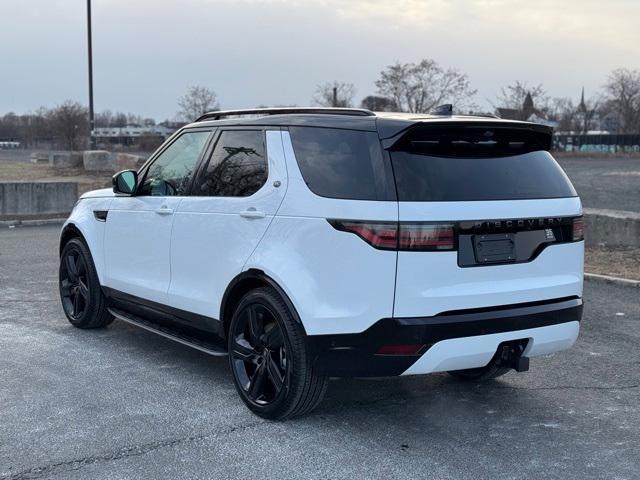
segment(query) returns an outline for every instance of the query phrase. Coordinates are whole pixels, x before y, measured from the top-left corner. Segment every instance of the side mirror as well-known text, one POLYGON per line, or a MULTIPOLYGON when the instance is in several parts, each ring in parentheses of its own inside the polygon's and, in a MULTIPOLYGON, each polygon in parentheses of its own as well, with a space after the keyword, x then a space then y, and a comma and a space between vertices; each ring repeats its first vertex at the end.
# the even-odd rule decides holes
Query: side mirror
POLYGON ((124 170, 115 174, 112 178, 113 189, 114 193, 118 194, 122 194, 131 195, 135 192, 137 184, 137 172, 133 170, 124 170))

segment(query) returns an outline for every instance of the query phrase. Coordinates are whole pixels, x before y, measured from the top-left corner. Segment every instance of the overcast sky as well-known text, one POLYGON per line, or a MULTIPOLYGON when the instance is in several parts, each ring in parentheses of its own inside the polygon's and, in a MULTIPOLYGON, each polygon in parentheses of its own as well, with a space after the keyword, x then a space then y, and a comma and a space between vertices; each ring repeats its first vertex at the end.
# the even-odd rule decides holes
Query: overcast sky
MULTIPOLYGON (((406 62, 429 58, 467 73, 478 92, 476 103, 487 108, 502 86, 519 79, 534 84, 543 83, 550 95, 578 97, 583 84, 588 96, 601 87, 610 71, 618 67, 640 68, 640 1, 634 0, 272 0, 93 0, 95 108, 137 113, 161 120, 176 116, 176 100, 191 85, 203 85, 215 90, 223 108, 252 107, 261 104, 309 104, 316 84, 336 80, 354 83, 358 99, 375 92, 374 82, 383 67, 397 60, 406 62)), ((71 99, 87 103, 85 0, 0 0, 0 112, 25 112, 71 99)))

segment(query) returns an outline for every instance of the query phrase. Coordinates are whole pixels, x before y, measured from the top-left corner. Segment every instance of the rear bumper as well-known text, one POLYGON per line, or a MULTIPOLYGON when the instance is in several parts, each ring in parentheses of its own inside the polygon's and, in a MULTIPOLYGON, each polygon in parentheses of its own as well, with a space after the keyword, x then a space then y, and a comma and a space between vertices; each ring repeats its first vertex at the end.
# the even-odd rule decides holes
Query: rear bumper
POLYGON ((500 343, 510 340, 529 339, 524 355, 531 357, 570 348, 577 338, 583 307, 581 298, 566 298, 548 301, 451 312, 430 317, 404 318, 386 318, 377 322, 364 332, 356 334, 320 335, 307 337, 308 350, 314 359, 314 365, 318 374, 339 377, 393 376, 405 374, 420 374, 451 370, 481 367, 487 364, 495 353, 500 343), (381 355, 376 353, 382 345, 408 345, 425 345, 416 355, 381 355))

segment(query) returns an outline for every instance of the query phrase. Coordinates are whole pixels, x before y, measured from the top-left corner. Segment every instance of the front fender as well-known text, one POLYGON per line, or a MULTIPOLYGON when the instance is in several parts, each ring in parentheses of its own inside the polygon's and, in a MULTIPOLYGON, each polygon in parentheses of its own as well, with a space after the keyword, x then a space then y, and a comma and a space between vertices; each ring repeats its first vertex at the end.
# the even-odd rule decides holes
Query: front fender
POLYGON ((100 283, 102 283, 106 261, 104 254, 104 237, 106 222, 108 219, 108 213, 106 221, 99 220, 94 213, 96 211, 108 212, 110 206, 114 198, 87 198, 79 201, 74 208, 69 217, 63 225, 60 236, 60 252, 68 239, 79 236, 84 240, 90 250, 100 283))

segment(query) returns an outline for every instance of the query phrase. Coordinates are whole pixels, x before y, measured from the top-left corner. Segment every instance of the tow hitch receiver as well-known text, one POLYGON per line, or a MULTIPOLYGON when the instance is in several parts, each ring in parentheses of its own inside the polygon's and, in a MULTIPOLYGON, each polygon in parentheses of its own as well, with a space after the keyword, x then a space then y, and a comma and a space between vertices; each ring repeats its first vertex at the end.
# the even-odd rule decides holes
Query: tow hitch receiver
POLYGON ((522 355, 527 345, 528 340, 520 340, 505 342, 500 344, 496 353, 496 364, 501 367, 511 368, 518 372, 524 372, 529 370, 529 358, 522 355))

